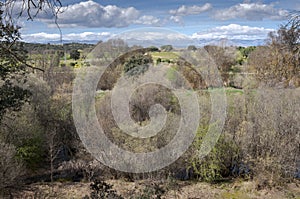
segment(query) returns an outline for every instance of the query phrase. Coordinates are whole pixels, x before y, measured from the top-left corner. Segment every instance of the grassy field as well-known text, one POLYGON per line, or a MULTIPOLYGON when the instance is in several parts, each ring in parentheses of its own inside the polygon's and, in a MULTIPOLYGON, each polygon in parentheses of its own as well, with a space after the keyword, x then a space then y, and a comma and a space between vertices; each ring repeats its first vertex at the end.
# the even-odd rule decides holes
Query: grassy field
POLYGON ((179 57, 178 53, 174 52, 152 52, 151 55, 153 59, 154 63, 157 63, 157 61, 159 58, 163 61, 164 61, 168 60, 173 61, 179 58, 179 57))

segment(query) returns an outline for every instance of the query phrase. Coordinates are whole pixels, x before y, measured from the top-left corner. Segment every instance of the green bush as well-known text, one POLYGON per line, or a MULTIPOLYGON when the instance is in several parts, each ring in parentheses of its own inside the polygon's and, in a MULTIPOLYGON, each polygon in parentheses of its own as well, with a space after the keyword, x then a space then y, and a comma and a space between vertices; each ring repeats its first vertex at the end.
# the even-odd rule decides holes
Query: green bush
POLYGON ((172 62, 168 59, 164 60, 164 62, 170 63, 172 62))
POLYGON ((160 50, 158 48, 154 46, 150 46, 149 48, 148 46, 149 51, 154 52, 158 52, 160 50))
POLYGON ((230 175, 230 169, 233 163, 238 161, 239 154, 239 150, 237 146, 232 142, 234 141, 229 140, 222 134, 219 139, 217 143, 208 155, 204 158, 200 158, 199 153, 203 140, 208 130, 209 126, 203 126, 198 129, 194 143, 193 142, 194 151, 193 155, 190 160, 192 168, 197 177, 201 180, 209 182, 215 182, 221 180, 230 175))
POLYGON ((149 55, 138 54, 138 55, 131 56, 125 63, 124 66, 124 71, 126 75, 130 76, 134 76, 139 75, 143 73, 148 70, 149 66, 149 64, 153 62, 152 59, 153 58, 149 55))
POLYGON ((101 180, 97 180, 89 185, 92 191, 90 195, 90 198, 93 199, 103 199, 110 198, 119 199, 123 199, 123 197, 117 194, 116 190, 113 189, 113 185, 107 183, 101 180))
POLYGON ((17 154, 16 154, 18 158, 25 162, 27 168, 32 169, 32 170, 37 168, 41 163, 43 160, 44 151, 43 150, 42 143, 43 143, 41 139, 37 137, 38 138, 33 138, 28 140, 21 146, 17 148, 17 154))
POLYGON ((160 47, 162 51, 169 52, 173 50, 173 46, 171 45, 164 45, 160 47))
POLYGON ((77 50, 72 50, 70 53, 70 58, 76 60, 80 59, 80 52, 77 50))
POLYGON ((158 58, 156 62, 158 64, 162 62, 162 59, 160 58, 158 58))
POLYGON ((248 47, 238 47, 238 50, 237 63, 241 65, 249 60, 248 59, 248 58, 251 52, 255 50, 256 48, 255 46, 252 46, 248 47))

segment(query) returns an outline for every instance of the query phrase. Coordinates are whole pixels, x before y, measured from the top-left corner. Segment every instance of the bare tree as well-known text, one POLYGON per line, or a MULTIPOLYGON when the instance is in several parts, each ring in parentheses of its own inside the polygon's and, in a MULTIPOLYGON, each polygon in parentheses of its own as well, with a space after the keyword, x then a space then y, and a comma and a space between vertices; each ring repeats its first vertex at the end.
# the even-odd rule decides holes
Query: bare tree
POLYGON ((62 6, 62 4, 60 0, 23 0, 19 1, 15 0, 3 0, 5 1, 1 3, 5 6, 6 13, 10 19, 13 19, 14 17, 13 13, 17 11, 18 16, 26 16, 29 20, 33 20, 40 12, 45 10, 49 10, 52 12, 53 16, 57 17, 57 15, 60 11, 60 9, 62 6), (15 8, 16 4, 20 4, 21 2, 21 6, 20 9, 15 10, 15 8))
POLYGON ((54 161, 55 161, 59 152, 58 148, 60 145, 60 144, 57 140, 57 131, 53 130, 49 132, 48 132, 46 137, 48 146, 49 159, 50 163, 50 178, 52 183, 53 181, 54 165, 54 161))
POLYGON ((220 71, 222 79, 225 85, 228 85, 229 83, 229 72, 232 67, 232 66, 236 64, 235 55, 235 53, 236 49, 234 48, 227 47, 223 45, 224 46, 213 46, 207 45, 209 46, 205 46, 204 48, 213 59, 218 68, 219 72, 220 71))
POLYGON ((270 33, 270 43, 273 45, 277 45, 289 50, 290 51, 296 53, 300 53, 299 49, 300 39, 300 12, 296 12, 292 14, 291 14, 290 18, 286 24, 282 25, 279 29, 276 34, 272 33, 270 33))
POLYGON ((293 87, 299 87, 300 85, 300 43, 300 17, 299 13, 294 13, 286 24, 281 26, 278 31, 269 33, 269 41, 267 46, 258 48, 251 53, 249 57, 249 65, 256 73, 258 80, 270 86, 293 87))

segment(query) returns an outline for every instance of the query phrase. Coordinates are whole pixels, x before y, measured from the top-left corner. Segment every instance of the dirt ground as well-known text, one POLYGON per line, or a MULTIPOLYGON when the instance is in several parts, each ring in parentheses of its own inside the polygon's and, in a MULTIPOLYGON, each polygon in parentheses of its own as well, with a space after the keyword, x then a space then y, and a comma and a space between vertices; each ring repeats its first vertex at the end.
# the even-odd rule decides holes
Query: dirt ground
MULTIPOLYGON (((265 188, 260 190, 257 190, 255 183, 251 181, 239 181, 227 183, 222 183, 213 185, 211 184, 201 182, 179 181, 162 181, 158 182, 152 181, 144 181, 128 182, 121 180, 109 180, 104 182, 112 185, 117 194, 125 198, 156 198, 159 193, 156 189, 163 190, 161 198, 171 199, 175 198, 184 199, 197 199, 195 198, 204 199, 217 198, 234 199, 285 199, 283 198, 292 199, 300 199, 300 187, 299 182, 291 183, 284 186, 270 189, 265 188)), ((86 196, 89 196, 91 192, 90 187, 90 183, 58 182, 52 183, 43 183, 28 185, 19 191, 12 192, 12 197, 18 199, 50 198, 65 199, 81 199, 86 196)))

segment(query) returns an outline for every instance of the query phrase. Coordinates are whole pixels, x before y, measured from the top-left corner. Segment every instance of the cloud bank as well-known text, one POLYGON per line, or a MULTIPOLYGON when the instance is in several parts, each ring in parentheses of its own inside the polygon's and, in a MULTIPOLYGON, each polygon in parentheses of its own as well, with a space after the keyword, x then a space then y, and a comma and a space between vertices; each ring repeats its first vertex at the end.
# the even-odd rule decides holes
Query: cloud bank
MULTIPOLYGON (((62 37, 63 40, 72 42, 75 41, 79 42, 84 41, 88 42, 89 41, 96 41, 105 40, 113 36, 113 34, 109 32, 102 32, 98 33, 92 32, 84 32, 82 33, 76 33, 64 34, 62 37)), ((39 43, 43 43, 57 41, 55 42, 60 41, 60 34, 51 33, 39 32, 41 33, 26 34, 22 35, 22 40, 28 42, 39 43)))
POLYGON ((287 10, 281 9, 276 9, 273 4, 251 3, 242 3, 233 6, 229 8, 216 11, 214 16, 216 19, 223 20, 237 19, 256 20, 254 21, 266 19, 279 20, 286 19, 289 13, 287 10))
POLYGON ((204 31, 192 34, 192 38, 197 39, 220 39, 239 40, 251 40, 266 39, 269 32, 274 31, 274 29, 268 29, 261 27, 257 27, 243 26, 236 24, 229 24, 231 25, 224 26, 220 26, 204 31))
MULTIPOLYGON (((267 37, 268 33, 276 30, 260 27, 256 27, 244 26, 237 24, 231 24, 224 26, 217 26, 217 27, 194 33, 191 35, 177 34, 159 29, 140 30, 126 32, 121 34, 121 38, 129 41, 134 44, 139 44, 143 41, 153 45, 159 46, 163 44, 172 44, 183 45, 188 43, 192 43, 201 45, 201 42, 211 43, 209 41, 213 41, 225 39, 229 41, 236 41, 247 42, 251 45, 256 45, 259 40, 261 44, 267 37)), ((84 32, 82 33, 76 33, 64 34, 63 37, 64 42, 90 42, 95 43, 100 40, 104 41, 112 37, 118 38, 118 35, 108 32, 84 32)), ((45 43, 50 41, 54 41, 59 42, 60 38, 60 34, 52 34, 41 32, 42 33, 26 34, 22 36, 23 40, 27 42, 32 42, 45 43)))
MULTIPOLYGON (((133 7, 127 7, 125 8, 114 5, 110 5, 104 6, 96 2, 91 0, 87 1, 84 1, 70 5, 65 7, 61 7, 59 10, 57 22, 61 28, 75 28, 79 27, 92 28, 118 28, 127 27, 132 24, 140 24, 158 26, 160 25, 160 19, 154 16, 146 15, 142 15, 140 11, 133 7)), ((54 17, 52 12, 49 8, 45 8, 44 11, 38 14, 37 19, 38 20, 47 24, 51 27, 56 27, 54 17)), ((19 1, 17 1, 14 6, 14 14, 16 15, 22 11, 24 5, 19 1)))

